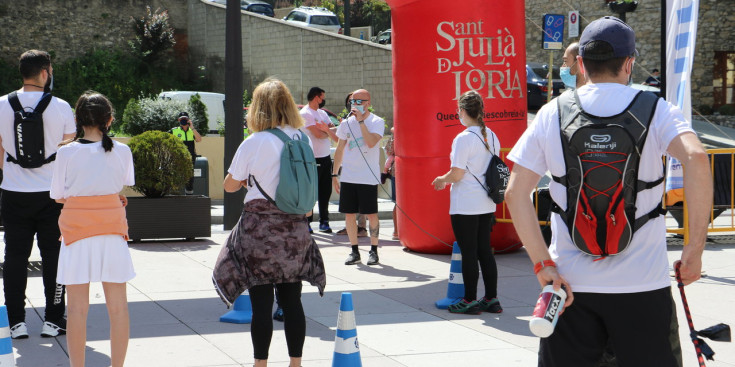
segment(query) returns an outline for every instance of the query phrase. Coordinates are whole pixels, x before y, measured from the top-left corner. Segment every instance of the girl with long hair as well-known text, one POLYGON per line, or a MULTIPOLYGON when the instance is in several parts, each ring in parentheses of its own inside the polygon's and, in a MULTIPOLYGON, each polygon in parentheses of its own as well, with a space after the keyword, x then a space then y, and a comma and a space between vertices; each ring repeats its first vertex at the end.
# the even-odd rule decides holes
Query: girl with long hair
POLYGON ((458 113, 460 122, 467 128, 455 137, 450 155, 451 169, 445 174, 436 178, 432 183, 436 190, 443 190, 447 184, 451 184, 450 201, 450 215, 453 231, 462 255, 462 270, 465 292, 464 298, 448 308, 449 312, 455 313, 476 314, 482 312, 499 313, 503 311, 497 298, 497 268, 490 244, 490 233, 495 220, 494 215, 496 205, 489 197, 484 186, 484 176, 492 155, 500 153, 500 144, 496 136, 483 122, 484 106, 482 96, 475 91, 468 91, 461 96, 458 103, 458 113), (483 298, 477 300, 477 288, 479 276, 479 269, 481 269, 486 292, 483 298))
POLYGON ((125 209, 127 199, 119 194, 124 185, 134 186, 134 169, 131 151, 126 145, 112 140, 107 133, 113 120, 113 106, 103 94, 89 91, 78 98, 75 109, 77 133, 74 139, 62 142, 57 154, 50 192, 51 198, 64 205, 59 220, 62 242, 58 266, 57 283, 66 285, 68 303, 67 342, 71 367, 85 366, 86 327, 89 304, 89 288, 91 282, 102 282, 110 321, 111 365, 115 367, 123 366, 129 339, 129 318, 125 283, 136 276, 127 244, 128 230, 125 209))

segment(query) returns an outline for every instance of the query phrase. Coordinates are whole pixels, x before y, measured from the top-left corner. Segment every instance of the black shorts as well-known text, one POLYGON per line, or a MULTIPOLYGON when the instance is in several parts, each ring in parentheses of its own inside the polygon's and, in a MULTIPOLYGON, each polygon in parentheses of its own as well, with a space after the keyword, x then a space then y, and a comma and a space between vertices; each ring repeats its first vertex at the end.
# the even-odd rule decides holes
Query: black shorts
POLYGON ((378 212, 377 198, 378 198, 378 185, 357 184, 342 182, 340 186, 340 191, 339 212, 349 214, 357 213, 362 214, 374 214, 378 212))
POLYGON ((639 366, 676 367, 681 366, 681 352, 678 334, 678 323, 670 286, 662 289, 647 292, 614 294, 588 293, 574 293, 574 302, 560 317, 553 334, 547 338, 542 338, 540 342, 538 366, 548 367, 557 366, 597 366, 605 348, 609 344, 620 366, 639 366))

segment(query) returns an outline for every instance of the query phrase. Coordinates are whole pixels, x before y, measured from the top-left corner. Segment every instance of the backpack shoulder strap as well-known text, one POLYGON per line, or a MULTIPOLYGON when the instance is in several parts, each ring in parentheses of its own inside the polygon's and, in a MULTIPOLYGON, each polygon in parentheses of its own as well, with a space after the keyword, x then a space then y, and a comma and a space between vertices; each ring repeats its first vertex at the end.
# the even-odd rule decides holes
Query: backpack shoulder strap
POLYGON ((49 93, 44 93, 40 100, 34 109, 34 113, 43 113, 50 103, 52 99, 52 95, 49 93))
POLYGON ((270 129, 264 130, 276 136, 282 141, 286 143, 290 140, 292 140, 281 130, 277 128, 272 128, 270 129))
POLYGON ((563 93, 556 99, 559 117, 560 129, 563 130, 576 119, 576 118, 583 110, 576 90, 563 93))
POLYGON ((267 200, 268 201, 274 205, 277 205, 275 201, 262 189, 254 175, 250 174, 248 178, 248 184, 251 188, 252 187, 252 183, 250 182, 251 180, 256 183, 255 184, 258 189, 267 200))
POLYGON ((14 91, 8 94, 8 100, 14 112, 24 111, 23 107, 20 103, 19 99, 17 95, 17 91, 14 91))

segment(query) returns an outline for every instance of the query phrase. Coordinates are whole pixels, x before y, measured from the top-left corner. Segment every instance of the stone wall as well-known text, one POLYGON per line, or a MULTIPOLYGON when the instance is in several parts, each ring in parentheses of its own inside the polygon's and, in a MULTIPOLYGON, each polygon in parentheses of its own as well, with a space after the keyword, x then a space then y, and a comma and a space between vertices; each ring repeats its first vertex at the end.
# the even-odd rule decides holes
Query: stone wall
POLYGON ((28 49, 36 48, 51 52, 55 57, 54 61, 59 62, 79 56, 94 48, 110 49, 128 47, 128 41, 134 37, 130 20, 131 16, 144 17, 146 5, 150 5, 153 10, 160 8, 169 10, 170 21, 178 34, 178 38, 185 41, 187 26, 187 0, 27 0, 19 1, 1 0, 0 5, 0 58, 11 63, 16 63, 21 53, 28 49))
MULTIPOLYGON (((711 106, 714 102, 712 92, 714 51, 735 51, 735 0, 701 0, 692 82, 692 104, 695 108, 704 104, 711 106)), ((566 0, 558 1, 538 0, 526 0, 527 60, 548 63, 550 53, 541 49, 541 26, 543 14, 548 13, 562 14, 568 18, 568 11, 580 10, 580 32, 591 21, 606 15, 613 15, 603 0, 566 0)), ((639 83, 644 81, 648 76, 647 72, 655 68, 661 69, 660 62, 661 29, 660 0, 638 0, 638 6, 635 12, 627 13, 626 20, 636 32, 638 50, 640 55, 637 59, 634 81, 639 83)), ((554 52, 554 64, 560 66, 563 52, 554 52)), ((579 39, 569 40, 566 28, 564 38, 564 46, 579 39)))
MULTIPOLYGON (((339 114, 344 107, 344 99, 347 93, 359 88, 368 89, 371 93, 372 103, 376 114, 392 122, 393 108, 391 47, 336 34, 297 26, 274 19, 243 11, 242 15, 243 79, 244 88, 251 92, 258 83, 271 76, 278 78, 288 85, 297 103, 304 104, 309 89, 316 85, 326 90, 327 109, 339 114)), ((224 92, 225 84, 224 66, 225 56, 225 7, 202 0, 189 0, 189 51, 192 64, 204 65, 215 92, 224 92)))

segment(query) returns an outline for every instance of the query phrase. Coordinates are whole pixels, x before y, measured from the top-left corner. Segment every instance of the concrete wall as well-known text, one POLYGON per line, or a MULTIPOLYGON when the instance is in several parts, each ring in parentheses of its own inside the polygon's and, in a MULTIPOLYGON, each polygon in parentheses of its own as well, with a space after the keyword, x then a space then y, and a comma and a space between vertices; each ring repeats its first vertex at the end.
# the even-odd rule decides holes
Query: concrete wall
MULTIPOLYGON (((700 0, 700 4, 696 48, 693 68, 692 89, 692 104, 695 109, 704 104, 712 106, 713 102, 713 60, 715 51, 735 51, 735 0, 700 0)), ((567 0, 563 1, 533 0, 526 0, 526 42, 527 60, 548 63, 550 53, 541 49, 541 26, 543 13, 563 14, 567 23, 569 11, 580 10, 580 33, 589 22, 606 15, 613 15, 603 0, 567 0)), ((649 75, 645 72, 656 68, 661 69, 660 60, 661 14, 660 1, 639 0, 636 11, 626 14, 626 20, 636 32, 637 48, 640 54, 636 61, 634 81, 641 84, 649 75)), ((563 52, 554 52, 555 65, 560 65, 563 52)), ((569 39, 566 27, 564 37, 564 46, 579 39, 569 39)))
MULTIPOLYGON (((344 107, 344 100, 347 93, 359 88, 367 88, 370 92, 375 113, 392 123, 393 119, 392 70, 391 47, 345 36, 290 24, 280 20, 242 11, 243 82, 245 89, 251 92, 258 83, 271 76, 278 78, 288 85, 297 103, 306 104, 306 95, 311 87, 318 86, 326 90, 327 109, 339 113, 344 107)), ((205 65, 215 92, 224 92, 225 78, 224 64, 225 56, 225 6, 201 0, 189 0, 189 50, 193 65, 205 65)))
POLYGON ((80 56, 91 49, 98 48, 107 49, 127 47, 127 42, 134 37, 131 22, 131 15, 137 18, 145 15, 146 6, 150 5, 153 11, 158 8, 169 10, 170 24, 176 29, 178 40, 185 42, 187 27, 187 0, 26 0, 20 1, 0 0, 0 58, 8 62, 15 63, 22 52, 34 48, 50 51, 55 55, 54 62, 62 62, 70 58, 80 56))

